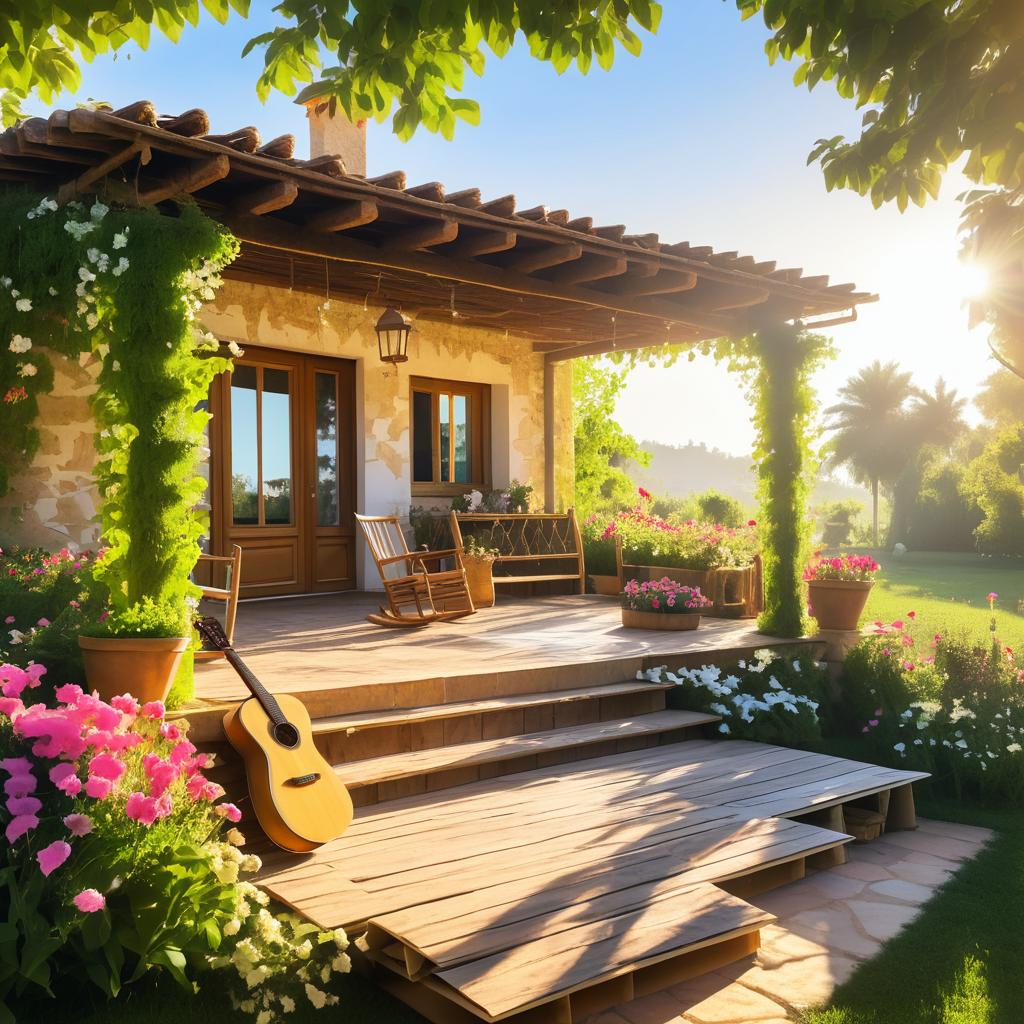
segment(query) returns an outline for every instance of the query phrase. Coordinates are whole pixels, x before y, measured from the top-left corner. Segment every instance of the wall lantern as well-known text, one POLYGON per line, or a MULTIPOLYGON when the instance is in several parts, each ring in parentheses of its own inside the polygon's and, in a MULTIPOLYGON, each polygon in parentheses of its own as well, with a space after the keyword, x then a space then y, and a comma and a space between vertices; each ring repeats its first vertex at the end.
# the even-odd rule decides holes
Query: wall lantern
POLYGON ((377 322, 375 329, 377 334, 380 358, 382 362, 394 364, 408 361, 408 339, 412 326, 409 320, 393 307, 388 306, 377 322))

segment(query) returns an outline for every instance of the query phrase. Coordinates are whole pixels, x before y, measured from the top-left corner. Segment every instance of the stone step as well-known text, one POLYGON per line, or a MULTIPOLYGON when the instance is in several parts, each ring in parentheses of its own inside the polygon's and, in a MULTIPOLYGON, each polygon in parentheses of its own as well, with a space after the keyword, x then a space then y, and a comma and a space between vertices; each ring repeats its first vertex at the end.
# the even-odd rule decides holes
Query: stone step
POLYGON ((687 732, 720 721, 719 716, 689 711, 660 711, 634 717, 421 750, 336 764, 335 769, 352 793, 355 803, 362 805, 463 784, 484 778, 681 740, 687 732))

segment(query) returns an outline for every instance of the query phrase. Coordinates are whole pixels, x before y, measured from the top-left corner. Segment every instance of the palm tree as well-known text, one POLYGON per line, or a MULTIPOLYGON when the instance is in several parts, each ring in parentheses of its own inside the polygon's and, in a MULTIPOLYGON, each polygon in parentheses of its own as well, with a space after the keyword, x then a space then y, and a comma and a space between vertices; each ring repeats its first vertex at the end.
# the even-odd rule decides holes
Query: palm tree
POLYGON ((956 390, 948 387, 943 378, 939 376, 932 392, 923 391, 914 395, 909 413, 910 423, 915 442, 919 445, 934 445, 948 451, 967 426, 963 419, 963 412, 968 400, 959 397, 956 390))
POLYGON ((872 492, 873 545, 878 546, 878 502, 880 485, 892 482, 899 474, 907 460, 909 449, 905 436, 907 421, 906 403, 917 393, 910 383, 911 374, 902 372, 895 362, 883 364, 877 360, 848 380, 837 394, 842 400, 825 411, 831 418, 825 427, 832 432, 827 462, 832 467, 845 466, 859 483, 869 484, 872 492))

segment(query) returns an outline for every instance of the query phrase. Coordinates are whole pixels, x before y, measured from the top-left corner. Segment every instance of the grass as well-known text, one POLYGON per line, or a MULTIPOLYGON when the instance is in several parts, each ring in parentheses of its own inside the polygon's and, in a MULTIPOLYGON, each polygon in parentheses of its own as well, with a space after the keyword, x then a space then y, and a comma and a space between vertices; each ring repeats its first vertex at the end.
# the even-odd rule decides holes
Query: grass
POLYGON ((1024 955, 1024 813, 1017 809, 989 811, 970 809, 958 804, 925 802, 920 807, 921 815, 994 828, 998 834, 979 856, 966 864, 924 908, 921 914, 874 958, 860 967, 848 982, 836 990, 828 1008, 807 1013, 803 1024, 1020 1024, 1024 994, 1020 971, 1024 955))
POLYGON ((916 610, 919 621, 937 632, 967 631, 980 636, 988 631, 992 616, 988 608, 987 595, 992 591, 999 595, 996 607, 997 631, 1004 643, 1024 649, 1024 616, 1018 609, 1024 610, 1024 562, 1018 559, 988 557, 967 553, 949 553, 909 552, 901 557, 874 553, 883 568, 869 599, 865 614, 867 621, 879 619, 887 622, 904 617, 909 610, 916 610))

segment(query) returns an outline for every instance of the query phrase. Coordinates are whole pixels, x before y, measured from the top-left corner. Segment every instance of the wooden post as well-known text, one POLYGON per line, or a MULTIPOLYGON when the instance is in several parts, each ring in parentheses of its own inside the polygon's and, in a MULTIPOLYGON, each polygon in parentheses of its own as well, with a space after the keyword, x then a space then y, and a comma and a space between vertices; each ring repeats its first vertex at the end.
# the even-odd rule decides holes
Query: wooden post
POLYGON ((544 505, 546 513, 556 512, 555 487, 555 444, 554 440, 555 420, 554 395, 555 379, 555 362, 546 358, 544 366, 543 404, 544 410, 544 505))

